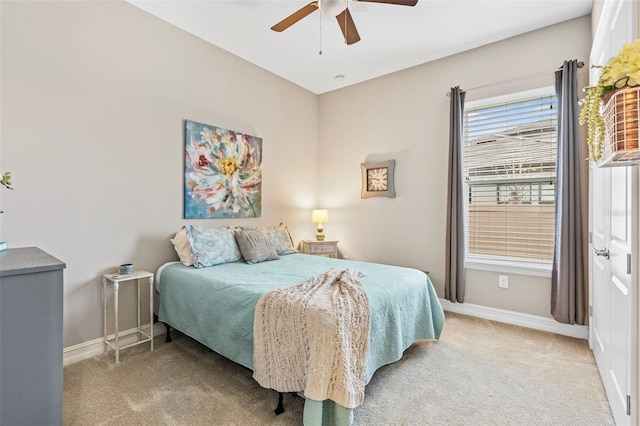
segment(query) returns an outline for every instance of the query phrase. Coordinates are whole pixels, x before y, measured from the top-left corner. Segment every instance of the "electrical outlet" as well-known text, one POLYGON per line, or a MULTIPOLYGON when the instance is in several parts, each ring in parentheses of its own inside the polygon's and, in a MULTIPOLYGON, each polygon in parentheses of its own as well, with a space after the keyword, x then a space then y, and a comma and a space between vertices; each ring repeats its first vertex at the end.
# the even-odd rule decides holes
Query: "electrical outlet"
POLYGON ((499 275, 499 280, 498 284, 499 288, 505 288, 505 289, 509 287, 508 280, 508 276, 503 275, 499 275))

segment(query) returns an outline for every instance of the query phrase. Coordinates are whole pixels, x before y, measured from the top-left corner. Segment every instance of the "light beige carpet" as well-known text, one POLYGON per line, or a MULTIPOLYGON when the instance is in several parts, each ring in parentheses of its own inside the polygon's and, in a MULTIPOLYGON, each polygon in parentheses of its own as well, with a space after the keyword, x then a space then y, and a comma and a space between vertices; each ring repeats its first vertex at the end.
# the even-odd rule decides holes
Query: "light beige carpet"
MULTIPOLYGON (((613 420, 593 358, 586 341, 455 314, 447 313, 445 327, 440 341, 415 344, 406 351, 402 360, 379 369, 367 387, 364 404, 355 410, 355 425, 614 425, 613 420)), ((277 402, 277 393, 260 387, 252 378, 251 371, 227 360, 174 330, 172 343, 165 343, 163 338, 156 338, 156 349, 152 354, 144 344, 121 351, 119 365, 115 366, 112 352, 64 368, 64 421, 67 425, 302 425, 303 399, 285 393, 285 413, 277 417, 273 412, 277 402)))

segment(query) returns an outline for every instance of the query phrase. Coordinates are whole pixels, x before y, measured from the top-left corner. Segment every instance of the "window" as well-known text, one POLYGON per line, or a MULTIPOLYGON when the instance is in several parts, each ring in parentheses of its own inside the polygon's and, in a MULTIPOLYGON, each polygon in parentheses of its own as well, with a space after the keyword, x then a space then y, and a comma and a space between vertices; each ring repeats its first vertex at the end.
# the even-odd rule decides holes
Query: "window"
POLYGON ((502 270, 539 275, 548 275, 553 257, 556 186, 557 125, 555 97, 551 87, 542 91, 518 93, 505 98, 466 103, 464 113, 463 156, 466 202, 467 267, 479 269, 502 270))

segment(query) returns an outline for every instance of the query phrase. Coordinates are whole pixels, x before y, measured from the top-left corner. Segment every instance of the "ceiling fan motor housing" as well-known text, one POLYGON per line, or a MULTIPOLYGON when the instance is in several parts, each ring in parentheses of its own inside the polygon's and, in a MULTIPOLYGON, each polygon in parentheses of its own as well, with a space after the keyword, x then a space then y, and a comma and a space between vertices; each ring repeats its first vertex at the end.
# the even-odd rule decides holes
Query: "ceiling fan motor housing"
POLYGON ((343 12, 347 7, 347 2, 344 0, 318 0, 318 8, 324 13, 331 16, 336 16, 343 12))

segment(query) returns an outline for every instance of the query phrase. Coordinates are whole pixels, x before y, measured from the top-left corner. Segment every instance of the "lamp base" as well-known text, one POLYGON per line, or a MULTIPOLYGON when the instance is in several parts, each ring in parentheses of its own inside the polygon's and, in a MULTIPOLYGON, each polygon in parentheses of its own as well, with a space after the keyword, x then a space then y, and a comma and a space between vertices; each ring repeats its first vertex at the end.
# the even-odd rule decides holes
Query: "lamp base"
POLYGON ((318 224, 316 236, 316 240, 319 241, 323 241, 325 240, 325 236, 323 232, 324 230, 322 223, 319 222, 318 224))

